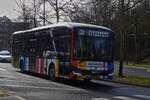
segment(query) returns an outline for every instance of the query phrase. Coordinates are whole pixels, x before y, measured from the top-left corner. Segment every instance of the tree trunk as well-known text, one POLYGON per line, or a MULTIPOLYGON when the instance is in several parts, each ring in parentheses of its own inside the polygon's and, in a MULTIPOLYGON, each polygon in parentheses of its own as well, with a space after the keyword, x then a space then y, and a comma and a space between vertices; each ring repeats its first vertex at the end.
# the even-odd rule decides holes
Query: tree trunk
POLYGON ((120 60, 119 73, 118 72, 119 76, 123 76, 123 66, 124 52, 124 0, 120 0, 119 7, 120 5, 119 9, 120 7, 120 60))
POLYGON ((59 11, 58 4, 58 0, 56 0, 56 11, 57 23, 59 22, 59 11))
POLYGON ((43 26, 45 26, 45 5, 46 1, 44 0, 43 9, 43 26))
POLYGON ((34 27, 38 26, 37 25, 36 18, 36 4, 35 0, 34 1, 34 27))

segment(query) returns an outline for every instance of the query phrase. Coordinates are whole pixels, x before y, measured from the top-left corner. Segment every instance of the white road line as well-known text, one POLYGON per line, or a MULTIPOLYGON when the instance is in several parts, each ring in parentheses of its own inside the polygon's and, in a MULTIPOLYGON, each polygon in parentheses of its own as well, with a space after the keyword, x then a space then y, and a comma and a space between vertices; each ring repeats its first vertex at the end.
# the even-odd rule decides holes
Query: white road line
MULTIPOLYGON (((0 82, 5 82, 3 81, 7 82, 11 82, 24 83, 35 83, 39 84, 37 83, 46 84, 46 83, 49 84, 50 82, 51 81, 47 82, 39 82, 41 81, 37 82, 36 80, 36 83, 34 79, 34 81, 32 80, 21 81, 17 81, 17 79, 15 80, 2 79, 0 79, 0 82)), ((14 78, 14 77, 13 76, 13 78, 14 78)))
POLYGON ((92 100, 109 100, 111 99, 105 98, 92 98, 92 100))
POLYGON ((77 91, 88 92, 88 91, 81 89, 76 88, 78 89, 75 88, 58 88, 44 87, 32 86, 18 85, 4 85, 0 84, 0 86, 12 87, 23 88, 30 88, 39 89, 43 89, 56 90, 60 90, 73 91, 77 91))
POLYGON ((130 98, 132 97, 120 96, 114 96, 113 99, 126 100, 138 100, 140 99, 130 98))
POLYGON ((26 99, 17 95, 12 96, 20 100, 26 100, 26 99))
POLYGON ((149 99, 150 100, 150 96, 144 95, 133 95, 136 97, 145 99, 149 99))
MULTIPOLYGON (((10 80, 0 79, 0 81, 12 82, 25 83, 34 83, 38 84, 39 83, 44 84, 48 84, 56 86, 61 87, 69 88, 73 90, 80 90, 88 92, 89 91, 87 91, 84 89, 76 88, 78 87, 68 86, 63 84, 50 81, 42 82, 38 81, 40 82, 33 82, 36 80, 32 81, 22 81, 10 80)), ((30 87, 30 86, 23 85, 23 86, 20 85, 19 86, 20 86, 23 87, 30 87)), ((5 84, 1 84, 0 86, 7 86, 5 84)), ((14 86, 18 86, 19 85, 16 85, 11 85, 12 87, 14 86)), ((40 87, 38 88, 42 88, 44 87, 40 87)), ((37 88, 35 87, 33 87, 32 85, 33 88, 37 88)), ((47 88, 47 87, 46 86, 46 88, 47 88)), ((49 87, 48 86, 48 88, 49 88, 49 87)), ((9 86, 10 86, 10 85, 9 85, 9 86)))
POLYGON ((150 72, 150 69, 147 69, 147 72, 150 72))
POLYGON ((6 69, 0 68, 1 71, 8 71, 6 69))

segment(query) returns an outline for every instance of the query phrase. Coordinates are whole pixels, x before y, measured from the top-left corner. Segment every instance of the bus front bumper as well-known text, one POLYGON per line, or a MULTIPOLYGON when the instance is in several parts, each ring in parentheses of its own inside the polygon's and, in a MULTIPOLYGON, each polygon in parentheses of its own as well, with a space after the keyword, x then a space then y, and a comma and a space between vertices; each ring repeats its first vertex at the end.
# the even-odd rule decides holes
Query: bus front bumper
POLYGON ((108 72, 109 71, 102 71, 98 72, 86 71, 88 72, 85 71, 81 73, 70 73, 70 78, 72 79, 76 79, 74 78, 79 79, 97 79, 95 80, 104 79, 112 79, 113 78, 113 74, 108 72))

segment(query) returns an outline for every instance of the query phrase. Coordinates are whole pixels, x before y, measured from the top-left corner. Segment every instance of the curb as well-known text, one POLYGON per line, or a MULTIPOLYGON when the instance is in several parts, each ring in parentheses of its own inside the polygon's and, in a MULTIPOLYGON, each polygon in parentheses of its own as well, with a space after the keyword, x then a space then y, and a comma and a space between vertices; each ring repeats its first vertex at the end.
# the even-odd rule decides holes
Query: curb
MULTIPOLYGON (((126 68, 130 68, 137 69, 150 70, 150 68, 145 68, 133 66, 123 66, 126 68)), ((119 65, 115 65, 115 66, 119 68, 119 65)))
POLYGON ((148 88, 150 88, 150 86, 140 85, 127 83, 120 82, 108 80, 104 80, 104 81, 109 82, 122 84, 127 85, 138 86, 148 88))

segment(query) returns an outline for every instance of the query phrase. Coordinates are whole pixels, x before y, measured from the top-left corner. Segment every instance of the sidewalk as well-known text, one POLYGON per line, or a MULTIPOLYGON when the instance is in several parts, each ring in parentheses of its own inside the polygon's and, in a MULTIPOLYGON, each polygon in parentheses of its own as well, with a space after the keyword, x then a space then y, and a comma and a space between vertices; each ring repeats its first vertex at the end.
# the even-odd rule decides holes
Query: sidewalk
MULTIPOLYGON (((124 67, 129 67, 129 68, 133 67, 131 68, 143 69, 147 69, 148 70, 149 69, 150 71, 150 68, 139 67, 127 65, 124 65, 124 67)), ((119 66, 119 65, 118 64, 118 66, 119 66)))
MULTIPOLYGON (((128 66, 124 66, 123 69, 123 73, 126 74, 134 75, 141 76, 150 77, 150 68, 144 68, 138 67, 128 66)), ((117 73, 118 73, 119 69, 119 65, 115 65, 115 69, 114 72, 117 73)))

